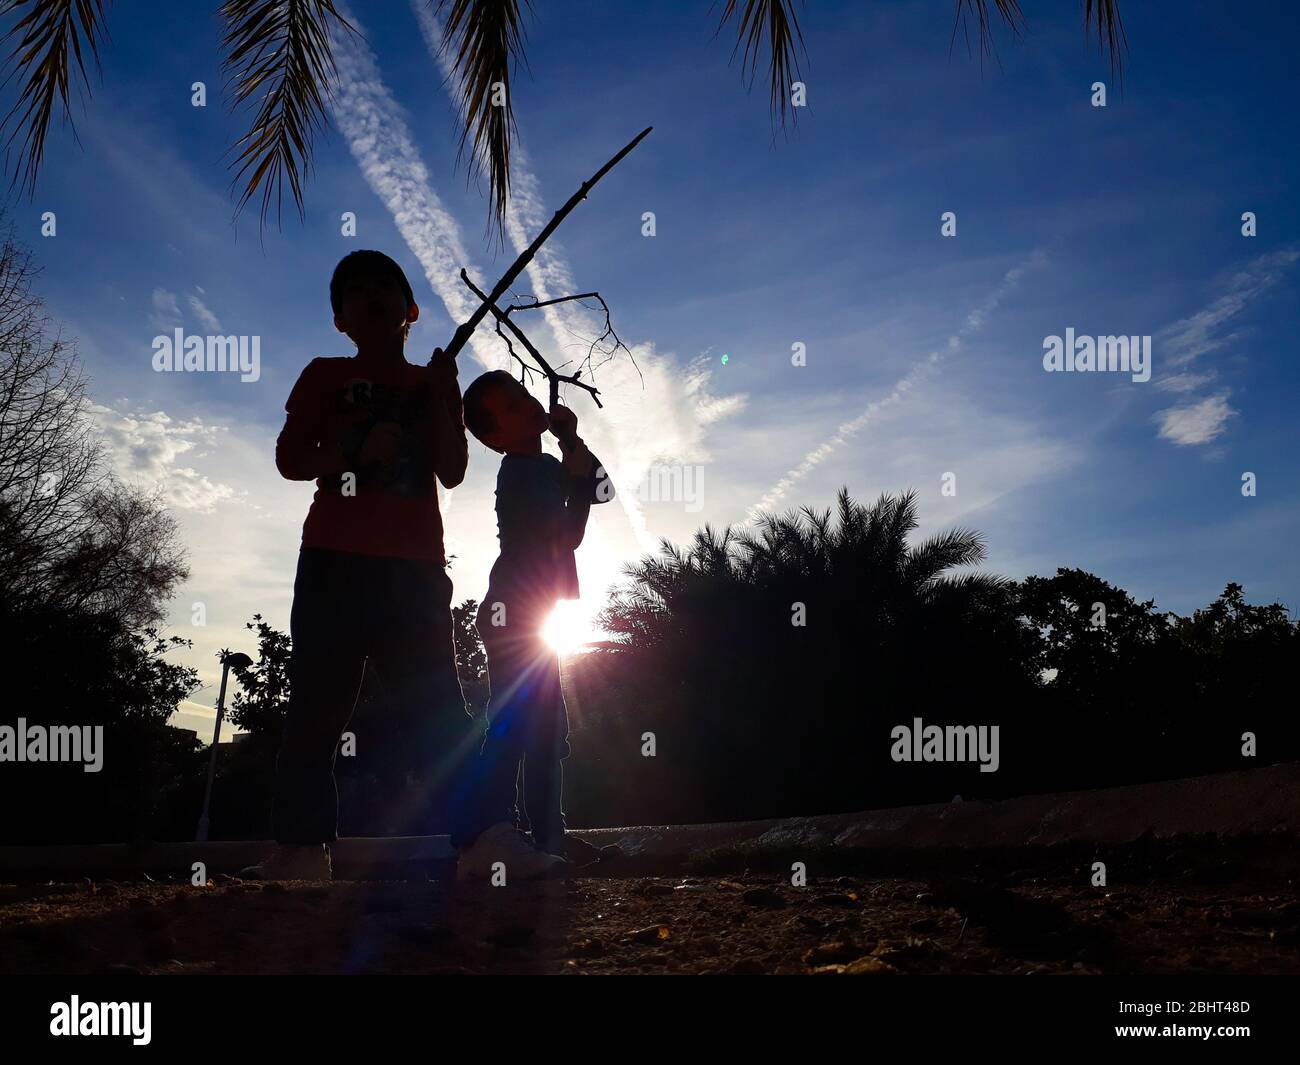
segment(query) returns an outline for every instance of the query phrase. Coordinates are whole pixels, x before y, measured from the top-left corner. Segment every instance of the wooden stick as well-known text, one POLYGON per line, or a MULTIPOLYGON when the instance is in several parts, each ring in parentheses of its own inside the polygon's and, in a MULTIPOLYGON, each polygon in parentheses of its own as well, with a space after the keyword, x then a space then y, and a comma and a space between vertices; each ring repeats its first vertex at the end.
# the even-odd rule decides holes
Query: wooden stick
MULTIPOLYGON (((554 407, 558 401, 558 387, 561 382, 572 384, 589 392, 598 407, 603 409, 597 388, 579 380, 580 370, 571 375, 562 375, 556 372, 513 320, 494 303, 487 299, 486 295, 473 283, 466 271, 462 268, 461 279, 471 291, 485 301, 483 306, 494 315, 499 327, 503 324, 525 348, 536 361, 547 378, 550 386, 550 406, 554 407)), ((516 353, 515 358, 523 362, 516 353)))
POLYGON ((506 308, 504 313, 508 315, 513 312, 517 311, 537 309, 561 303, 599 297, 599 292, 595 291, 555 298, 543 301, 534 302, 529 304, 511 304, 506 308))
POLYGON ((533 259, 536 253, 567 216, 587 195, 597 182, 627 155, 652 131, 653 127, 647 127, 607 162, 589 179, 583 182, 579 188, 557 212, 530 245, 520 254, 467 321, 458 326, 451 340, 442 353, 453 358, 457 356, 481 321, 496 305, 499 299, 533 259))

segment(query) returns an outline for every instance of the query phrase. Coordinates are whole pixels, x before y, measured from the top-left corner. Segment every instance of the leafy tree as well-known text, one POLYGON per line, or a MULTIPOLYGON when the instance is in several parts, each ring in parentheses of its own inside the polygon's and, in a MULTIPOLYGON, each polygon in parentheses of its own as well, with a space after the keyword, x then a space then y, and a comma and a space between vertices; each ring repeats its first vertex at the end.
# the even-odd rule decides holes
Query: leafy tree
POLYGON ((289 670, 292 642, 288 634, 274 628, 259 614, 254 614, 252 620, 245 624, 245 630, 257 633, 258 655, 252 666, 231 668, 239 687, 231 699, 230 719, 239 728, 267 741, 273 747, 278 746, 287 709, 290 686, 289 670))
POLYGON ((475 599, 467 599, 462 604, 452 607, 455 656, 460 682, 465 695, 466 702, 476 715, 485 713, 488 700, 488 684, 486 651, 475 625, 475 620, 479 604, 475 599))
POLYGON ((1153 599, 1139 603, 1126 592, 1083 570, 1060 568, 1052 578, 1029 577, 1017 588, 1019 605, 1023 614, 1041 633, 1040 668, 1054 672, 1053 685, 1059 690, 1094 693, 1106 677, 1126 678, 1136 661, 1151 652, 1169 632, 1169 616, 1156 612, 1153 599))
POLYGON ((195 671, 167 661, 166 654, 189 643, 160 636, 153 626, 186 570, 174 523, 156 497, 118 483, 108 471, 104 446, 88 416, 85 380, 75 354, 48 320, 33 287, 31 254, 7 233, 0 241, 0 672, 6 679, 6 703, 31 725, 103 729, 103 768, 94 774, 67 764, 25 763, 0 771, 0 800, 8 810, 24 805, 30 812, 4 829, 27 841, 137 839, 168 828, 171 805, 194 769, 194 744, 166 724, 180 702, 198 688, 195 671))
POLYGON ((1178 650, 1178 714, 1185 726, 1199 734, 1208 752, 1201 764, 1208 768, 1229 768, 1249 764, 1237 757, 1245 732, 1255 735, 1261 765, 1300 758, 1300 733, 1294 713, 1295 663, 1300 660, 1300 626, 1280 602, 1261 606, 1245 603, 1242 586, 1231 582, 1216 601, 1188 618, 1176 618, 1172 634, 1178 650))
POLYGON ((113 615, 68 612, 58 607, 15 607, 7 602, 0 606, 0 670, 6 678, 6 706, 17 707, 29 726, 70 726, 103 729, 102 770, 88 774, 78 765, 55 763, 8 763, 0 774, 0 805, 9 810, 24 810, 23 816, 3 819, 2 837, 9 843, 102 842, 149 838, 170 830, 174 802, 198 773, 197 745, 183 733, 165 726, 179 703, 199 687, 196 670, 167 661, 165 654, 190 645, 177 637, 164 638, 151 629, 132 631, 113 615))
POLYGON ((1289 705, 1300 629, 1281 605, 1251 606, 1237 584, 1189 619, 1169 614, 1090 573, 1073 568, 1016 583, 971 570, 984 556, 979 534, 958 528, 914 544, 915 496, 885 496, 867 507, 841 493, 834 512, 808 510, 763 519, 750 531, 702 529, 685 548, 664 542, 658 555, 628 568, 630 580, 601 620, 614 639, 569 663, 575 758, 566 771, 573 817, 583 823, 649 823, 817 813, 919 802, 1104 786, 1239 768, 1300 757, 1300 737, 1289 705), (998 724, 1001 764, 997 774, 980 774, 974 766, 895 763, 888 757, 890 728, 918 717, 928 724, 998 724), (658 758, 641 757, 642 739, 654 735, 658 758), (1257 757, 1242 756, 1246 733, 1257 738, 1257 757), (796 606, 804 611, 806 626, 791 625, 796 606))

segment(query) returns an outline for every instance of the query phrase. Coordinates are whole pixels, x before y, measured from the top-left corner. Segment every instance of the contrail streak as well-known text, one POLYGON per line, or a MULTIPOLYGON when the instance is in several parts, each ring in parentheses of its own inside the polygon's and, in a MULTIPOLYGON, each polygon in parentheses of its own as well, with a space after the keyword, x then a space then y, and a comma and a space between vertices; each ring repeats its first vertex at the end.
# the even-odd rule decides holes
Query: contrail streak
POLYGON ((968 314, 964 326, 950 339, 947 351, 933 351, 896 383, 887 395, 870 403, 857 417, 840 425, 833 435, 806 455, 802 462, 777 481, 747 512, 747 520, 751 525, 788 494, 791 489, 872 421, 881 411, 898 404, 922 381, 937 372, 948 354, 958 349, 962 341, 980 330, 989 316, 1018 284, 1026 271, 1041 266, 1047 259, 1041 251, 1035 251, 1027 260, 1006 273, 1001 282, 985 302, 968 314))

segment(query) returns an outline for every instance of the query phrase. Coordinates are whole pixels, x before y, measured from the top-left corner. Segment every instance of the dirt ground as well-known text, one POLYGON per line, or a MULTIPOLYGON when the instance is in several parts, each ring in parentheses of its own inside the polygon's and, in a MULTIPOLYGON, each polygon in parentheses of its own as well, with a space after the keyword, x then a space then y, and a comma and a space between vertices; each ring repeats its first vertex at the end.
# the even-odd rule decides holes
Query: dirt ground
POLYGON ((1290 891, 1159 883, 1113 891, 1035 877, 1008 886, 958 878, 927 881, 842 876, 797 889, 772 875, 598 878, 471 888, 449 881, 262 884, 218 876, 204 888, 151 882, 0 885, 0 974, 520 973, 835 974, 990 973, 1007 974, 1200 973, 1300 973, 1300 900, 1290 891))

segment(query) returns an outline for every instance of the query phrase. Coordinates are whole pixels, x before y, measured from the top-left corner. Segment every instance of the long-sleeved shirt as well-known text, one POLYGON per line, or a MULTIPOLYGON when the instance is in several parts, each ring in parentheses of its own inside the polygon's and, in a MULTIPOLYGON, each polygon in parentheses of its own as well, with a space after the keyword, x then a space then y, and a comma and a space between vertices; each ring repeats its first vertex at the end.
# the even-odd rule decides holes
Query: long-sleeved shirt
POLYGON ((496 501, 500 554, 493 567, 480 615, 490 621, 495 603, 506 604, 507 623, 513 627, 516 619, 528 627, 540 622, 558 600, 579 598, 575 551, 582 541, 590 507, 613 498, 613 487, 598 458, 592 455, 592 471, 587 477, 574 477, 554 455, 540 454, 507 454, 503 458, 497 480, 496 501))
POLYGON ((289 480, 316 480, 317 490, 303 528, 303 546, 382 556, 427 559, 446 564, 435 477, 449 488, 463 480, 468 455, 460 393, 454 377, 441 377, 426 367, 402 362, 379 364, 356 357, 316 358, 301 373, 286 403, 287 419, 276 445, 277 469, 289 480), (360 453, 372 428, 390 422, 400 427, 398 453, 394 462, 361 462, 360 453))

